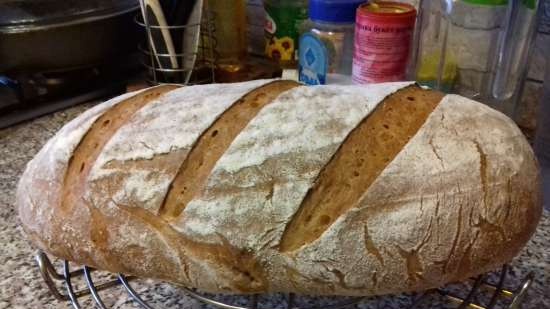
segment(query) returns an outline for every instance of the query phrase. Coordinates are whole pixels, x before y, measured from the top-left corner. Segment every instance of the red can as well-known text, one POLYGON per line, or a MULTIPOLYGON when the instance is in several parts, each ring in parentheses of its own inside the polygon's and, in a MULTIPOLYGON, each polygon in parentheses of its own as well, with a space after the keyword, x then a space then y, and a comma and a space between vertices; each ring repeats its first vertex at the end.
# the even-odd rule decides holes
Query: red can
POLYGON ((406 72, 409 59, 417 12, 414 6, 404 3, 384 1, 377 1, 362 5, 357 9, 352 76, 354 83, 363 84, 396 81, 401 81, 405 79, 406 72))

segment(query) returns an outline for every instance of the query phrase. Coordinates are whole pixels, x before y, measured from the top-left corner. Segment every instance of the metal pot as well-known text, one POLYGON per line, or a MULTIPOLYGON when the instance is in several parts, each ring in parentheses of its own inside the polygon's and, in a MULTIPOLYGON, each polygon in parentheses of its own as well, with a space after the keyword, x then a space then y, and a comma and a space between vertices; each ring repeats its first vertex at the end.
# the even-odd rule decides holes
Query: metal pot
POLYGON ((139 9, 139 3, 135 0, 0 0, 0 60, 0 71, 5 73, 26 71, 37 72, 47 72, 67 70, 97 65, 112 61, 124 56, 136 49, 138 38, 138 33, 133 21, 133 17, 139 9))

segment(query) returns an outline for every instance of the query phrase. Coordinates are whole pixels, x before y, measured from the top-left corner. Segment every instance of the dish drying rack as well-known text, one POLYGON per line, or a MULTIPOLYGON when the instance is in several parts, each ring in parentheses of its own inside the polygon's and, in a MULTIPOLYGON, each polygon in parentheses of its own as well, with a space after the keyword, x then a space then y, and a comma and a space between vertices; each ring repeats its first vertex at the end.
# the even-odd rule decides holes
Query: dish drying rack
MULTIPOLYGON (((39 251, 35 258, 42 276, 51 293, 57 300, 70 302, 74 309, 82 309, 78 299, 90 295, 98 309, 108 309, 98 292, 122 285, 131 299, 143 309, 160 309, 149 304, 134 290, 129 283, 137 277, 118 274, 116 279, 99 283, 95 283, 91 273, 95 270, 86 266, 71 271, 70 264, 67 260, 62 261, 63 270, 61 274, 57 272, 49 257, 44 252, 39 251), (76 290, 72 279, 83 278, 86 283, 86 288, 76 290), (64 287, 65 293, 60 290, 60 284, 64 287)), ((529 273, 513 291, 504 288, 510 267, 505 264, 501 269, 493 274, 498 278, 496 283, 488 281, 489 273, 471 279, 466 296, 462 297, 443 288, 435 289, 419 294, 412 300, 412 304, 405 309, 420 309, 428 297, 435 294, 443 297, 449 302, 456 305, 458 309, 496 309, 497 303, 504 301, 508 303, 507 307, 498 307, 509 309, 519 309, 521 304, 534 280, 534 273, 529 273), (476 299, 482 294, 489 296, 487 304, 476 303, 476 299)), ((228 309, 269 309, 259 306, 259 295, 250 295, 249 305, 245 307, 234 305, 216 300, 195 290, 182 287, 183 292, 194 299, 217 308, 228 309)), ((362 297, 348 298, 341 302, 330 305, 325 305, 318 307, 296 307, 295 302, 296 295, 291 293, 286 295, 285 309, 337 309, 352 308, 358 304, 368 302, 368 297, 362 297)))
POLYGON ((215 20, 215 16, 205 3, 200 22, 183 25, 152 25, 147 18, 144 19, 141 12, 135 15, 134 21, 145 33, 145 38, 138 45, 138 50, 141 55, 141 64, 147 72, 145 79, 150 85, 171 84, 191 85, 212 83, 216 83, 215 72, 218 57, 215 20), (186 31, 193 31, 198 33, 198 41, 194 51, 186 51, 176 52, 172 54, 168 52, 158 52, 153 46, 154 42, 153 33, 159 34, 166 31, 171 36, 183 36, 186 31), (173 57, 182 62, 176 67, 167 66, 166 63, 170 63, 173 57), (185 67, 184 63, 186 59, 194 59, 192 67, 185 67))

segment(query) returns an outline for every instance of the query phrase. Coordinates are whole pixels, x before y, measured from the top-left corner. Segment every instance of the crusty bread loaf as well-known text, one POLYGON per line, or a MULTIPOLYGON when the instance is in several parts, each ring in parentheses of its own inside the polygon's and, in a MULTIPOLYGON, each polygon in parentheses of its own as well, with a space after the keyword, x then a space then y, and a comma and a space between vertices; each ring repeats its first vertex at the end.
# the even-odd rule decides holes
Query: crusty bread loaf
POLYGON ((169 281, 207 291, 237 293, 284 292, 332 295, 370 295, 427 289, 491 270, 515 256, 533 233, 542 212, 538 168, 530 146, 511 120, 486 106, 455 95, 445 95, 407 83, 392 83, 364 86, 305 87, 290 81, 263 80, 245 83, 183 87, 161 86, 125 95, 92 108, 62 128, 29 163, 18 185, 17 202, 23 227, 35 244, 53 255, 101 269, 169 281))

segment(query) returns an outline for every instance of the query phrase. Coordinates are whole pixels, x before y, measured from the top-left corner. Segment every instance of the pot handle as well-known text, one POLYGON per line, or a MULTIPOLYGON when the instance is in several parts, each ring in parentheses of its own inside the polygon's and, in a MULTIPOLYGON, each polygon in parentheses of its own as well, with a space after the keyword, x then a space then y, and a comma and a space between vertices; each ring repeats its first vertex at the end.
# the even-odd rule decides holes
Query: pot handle
POLYGON ((0 110, 6 107, 15 105, 19 103, 23 102, 23 94, 22 89, 20 85, 17 81, 5 76, 0 75, 0 96, 3 102, 0 102, 0 110))

